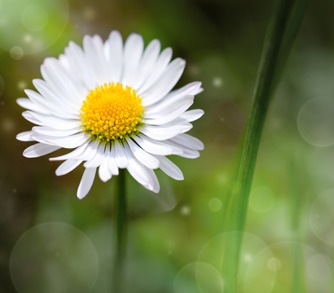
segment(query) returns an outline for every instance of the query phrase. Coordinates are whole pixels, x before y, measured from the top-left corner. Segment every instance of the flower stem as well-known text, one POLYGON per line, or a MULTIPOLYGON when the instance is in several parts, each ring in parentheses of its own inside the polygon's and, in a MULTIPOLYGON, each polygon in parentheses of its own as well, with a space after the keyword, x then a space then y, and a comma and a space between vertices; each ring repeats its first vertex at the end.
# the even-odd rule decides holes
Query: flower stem
POLYGON ((249 195, 263 127, 270 102, 288 56, 297 31, 306 7, 307 0, 279 0, 274 12, 265 41, 264 48, 259 69, 259 74, 250 116, 247 124, 234 186, 233 185, 227 220, 229 231, 235 231, 241 233, 232 233, 225 244, 224 251, 223 275, 225 282, 224 292, 237 292, 237 281, 239 257, 242 243, 242 233, 244 229, 247 213, 249 195))
POLYGON ((123 285, 125 268, 124 265, 124 261, 126 254, 127 223, 127 208, 126 191, 126 187, 125 176, 126 174, 125 170, 121 169, 118 177, 118 181, 116 194, 115 201, 115 232, 116 246, 114 258, 113 277, 113 291, 111 292, 119 293, 123 292, 123 285))

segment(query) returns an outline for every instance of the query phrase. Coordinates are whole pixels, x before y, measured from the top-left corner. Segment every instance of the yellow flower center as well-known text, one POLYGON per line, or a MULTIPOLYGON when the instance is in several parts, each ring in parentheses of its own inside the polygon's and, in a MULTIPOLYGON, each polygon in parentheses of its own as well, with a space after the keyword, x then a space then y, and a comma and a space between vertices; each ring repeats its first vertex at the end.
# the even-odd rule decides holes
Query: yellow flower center
POLYGON ((143 112, 142 100, 137 94, 135 90, 128 86, 124 87, 121 83, 106 83, 101 86, 99 86, 89 92, 81 108, 81 118, 83 130, 91 136, 92 140, 99 140, 102 142, 108 142, 121 141, 128 137, 133 136, 137 134, 141 125, 143 112))

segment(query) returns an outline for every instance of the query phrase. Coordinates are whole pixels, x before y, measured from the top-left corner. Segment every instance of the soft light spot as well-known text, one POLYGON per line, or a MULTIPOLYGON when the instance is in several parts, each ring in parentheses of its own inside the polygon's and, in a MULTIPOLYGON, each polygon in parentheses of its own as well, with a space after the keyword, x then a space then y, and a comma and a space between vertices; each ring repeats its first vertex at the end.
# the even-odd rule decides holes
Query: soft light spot
POLYGON ((84 18, 88 20, 92 20, 96 18, 96 10, 92 7, 86 7, 83 12, 83 14, 84 18))
POLYGON ((15 125, 13 121, 8 118, 3 118, 1 122, 2 130, 9 133, 10 132, 11 132, 15 129, 15 125))
POLYGON ((268 269, 272 271, 276 271, 280 269, 281 267, 281 261, 277 258, 273 257, 269 259, 267 263, 268 269))
POLYGON ((243 259, 246 263, 250 263, 253 259, 252 255, 248 253, 246 253, 245 255, 244 253, 243 259))
POLYGON ((32 40, 32 36, 29 34, 25 34, 23 37, 23 41, 26 43, 30 43, 32 40))
POLYGON ((214 77, 216 78, 213 78, 212 83, 214 87, 221 87, 223 85, 223 81, 222 78, 218 77, 214 77))
POLYGON ((318 253, 316 253, 307 259, 305 271, 306 269, 307 278, 306 278, 308 286, 309 292, 331 292, 332 277, 331 276, 331 268, 332 264, 330 260, 325 256, 318 253))
POLYGON ((220 199, 216 198, 212 198, 211 200, 210 198, 209 204, 208 202, 209 208, 210 210, 214 212, 218 212, 221 208, 222 207, 222 203, 220 199))
POLYGON ((18 89, 23 90, 26 88, 27 88, 27 83, 24 81, 19 81, 17 85, 18 87, 18 89))
POLYGON ((102 142, 107 142, 122 141, 128 137, 137 135, 142 124, 143 108, 141 103, 141 99, 137 94, 135 90, 128 86, 124 86, 119 83, 107 83, 92 90, 91 90, 83 103, 81 110, 81 118, 83 130, 90 135, 92 140, 98 140, 102 142))
POLYGON ((221 273, 215 267, 208 263, 198 261, 198 262, 189 263, 180 270, 175 277, 174 284, 172 292, 176 293, 193 292, 197 293, 202 292, 218 293, 224 291, 224 282, 221 273))
POLYGON ((181 214, 185 216, 190 214, 190 210, 189 206, 183 205, 185 206, 182 206, 180 213, 181 211, 181 214))
POLYGON ((22 48, 18 46, 15 46, 10 49, 10 55, 14 60, 18 60, 22 58, 24 53, 22 48))
POLYGON ((330 146, 334 144, 334 103, 333 99, 325 98, 316 98, 306 102, 302 107, 299 112, 297 122, 299 132, 302 137, 309 143, 314 146, 321 147, 326 147, 330 146))
POLYGON ((75 227, 62 222, 49 222, 35 226, 23 234, 16 243, 11 253, 9 266, 12 280, 17 292, 68 292, 69 286, 72 292, 92 292, 98 275, 99 267, 99 259, 95 247, 89 238, 82 232, 75 227))
POLYGON ((311 228, 316 237, 320 240, 327 244, 327 245, 334 246, 334 232, 332 228, 334 219, 334 189, 331 189, 324 192, 317 197, 311 205, 310 214, 309 216, 311 228))
POLYGON ((39 31, 41 30, 47 25, 48 21, 48 14, 46 10, 42 7, 38 5, 33 4, 28 6, 23 10, 21 17, 22 24, 28 29, 31 31, 39 31))
POLYGON ((255 188, 251 191, 250 200, 250 206, 255 212, 260 213, 266 213, 270 211, 275 205, 275 196, 273 192, 268 188, 264 186, 260 186, 255 188))

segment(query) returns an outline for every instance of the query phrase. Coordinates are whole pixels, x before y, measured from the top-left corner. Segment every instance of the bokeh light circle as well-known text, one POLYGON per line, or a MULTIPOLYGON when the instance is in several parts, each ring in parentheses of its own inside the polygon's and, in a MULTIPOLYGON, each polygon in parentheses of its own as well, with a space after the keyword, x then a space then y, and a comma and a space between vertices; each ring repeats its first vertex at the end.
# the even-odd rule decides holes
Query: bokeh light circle
POLYGON ((315 253, 306 261, 306 274, 307 286, 311 292, 330 292, 332 276, 331 275, 331 264, 330 260, 326 257, 320 254, 315 253))
POLYGON ((173 293, 204 293, 208 292, 213 293, 219 293, 223 292, 224 285, 222 277, 220 273, 216 268, 211 265, 207 263, 201 262, 195 262, 186 265, 179 271, 174 281, 173 293))
MULTIPOLYGON (((227 232, 219 235, 212 239, 204 246, 199 255, 198 261, 212 265, 218 272, 222 272, 224 260, 224 251, 227 241, 236 237, 243 236, 242 249, 241 247, 238 284, 238 292, 243 293, 270 293, 275 284, 276 276, 276 271, 270 269, 267 264, 273 257, 273 256, 267 244, 258 237, 250 233, 234 232, 227 232), (261 252, 263 252, 259 257, 255 257, 261 252)), ((222 280, 224 281, 224 276, 222 276, 222 280)), ((203 291, 204 292, 212 292, 210 291, 203 291)), ((199 281, 196 282, 200 285, 199 281)))
POLYGON ((45 28, 48 22, 48 17, 49 19, 48 13, 43 7, 38 5, 31 4, 27 6, 26 6, 22 12, 21 15, 21 21, 24 26, 29 30, 32 31, 39 31, 45 28))
POLYGON ((78 229, 70 225, 59 222, 49 222, 35 226, 22 235, 14 246, 10 259, 10 271, 12 280, 15 287, 19 293, 32 292, 46 292, 50 293, 63 292, 69 292, 68 289, 71 288, 71 292, 91 292, 97 278, 98 272, 98 257, 95 249, 91 241, 78 229))
POLYGON ((18 46, 15 46, 10 49, 10 56, 15 60, 19 60, 23 57, 24 53, 22 48, 18 46))
POLYGON ((208 203, 209 207, 210 210, 214 212, 218 212, 222 208, 222 204, 221 199, 213 197, 215 198, 211 198, 208 203))
MULTIPOLYGON (((272 244, 255 256, 254 260, 266 258, 268 248, 272 252, 273 256, 267 263, 269 269, 276 272, 276 280, 275 285, 272 289, 273 292, 281 292, 281 289, 302 287, 300 292, 316 293, 323 292, 330 292, 331 285, 330 266, 330 261, 319 253, 312 247, 301 242, 295 241, 285 241, 272 244)), ((253 274, 252 270, 248 270, 247 274, 253 274)), ((264 273, 263 279, 267 278, 264 273)))
POLYGON ((271 189, 265 186, 260 186, 253 189, 252 190, 250 195, 249 204, 250 206, 255 212, 260 213, 266 213, 270 211, 275 205, 276 199, 274 194, 271 189))
POLYGON ((333 228, 334 218, 334 189, 332 189, 324 192, 319 195, 314 201, 311 206, 310 210, 310 214, 309 216, 311 228, 313 232, 317 237, 319 239, 325 243, 329 245, 334 246, 334 232, 333 228))
POLYGON ((15 48, 20 48, 22 51, 22 55, 41 52, 55 43, 63 34, 68 22, 69 14, 69 5, 68 0, 61 0, 57 1, 49 0, 31 0, 27 1, 17 0, 1 0, 0 3, 1 8, 0 13, 0 34, 2 37, 0 44, 0 48, 9 52, 15 48))
POLYGON ((308 101, 303 105, 299 112, 297 120, 297 124, 300 135, 309 143, 314 146, 322 147, 326 147, 334 144, 334 100, 327 98, 316 98, 308 101))

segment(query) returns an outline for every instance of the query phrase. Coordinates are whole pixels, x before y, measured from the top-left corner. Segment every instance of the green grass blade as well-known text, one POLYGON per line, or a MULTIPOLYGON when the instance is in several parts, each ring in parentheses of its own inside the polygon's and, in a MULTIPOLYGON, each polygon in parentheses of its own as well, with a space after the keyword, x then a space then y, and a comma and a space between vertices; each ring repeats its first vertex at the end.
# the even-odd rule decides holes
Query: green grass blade
MULTIPOLYGON (((277 2, 277 6, 268 30, 260 63, 258 80, 256 85, 253 103, 249 119, 247 124, 241 152, 240 160, 235 183, 231 195, 231 199, 227 221, 228 221, 228 230, 242 232, 244 229, 247 213, 249 195, 263 127, 268 109, 272 96, 282 72, 290 51, 305 10, 307 0, 282 0, 277 2)), ((232 237, 227 241, 224 252, 223 276, 225 280, 225 288, 224 292, 237 292, 237 278, 239 257, 242 240, 242 233, 233 233, 234 237, 232 237)))

